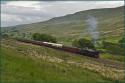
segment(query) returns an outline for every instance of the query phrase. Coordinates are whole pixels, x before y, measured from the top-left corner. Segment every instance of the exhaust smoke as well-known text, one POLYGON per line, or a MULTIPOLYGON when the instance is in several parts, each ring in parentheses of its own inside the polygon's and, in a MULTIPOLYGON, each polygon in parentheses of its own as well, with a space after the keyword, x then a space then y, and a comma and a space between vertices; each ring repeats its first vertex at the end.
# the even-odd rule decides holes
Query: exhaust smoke
POLYGON ((97 41, 99 37, 99 33, 97 29, 98 22, 96 18, 92 16, 89 15, 87 18, 86 22, 88 27, 87 30, 88 28, 88 33, 89 33, 92 39, 93 44, 96 44, 96 40, 97 41))

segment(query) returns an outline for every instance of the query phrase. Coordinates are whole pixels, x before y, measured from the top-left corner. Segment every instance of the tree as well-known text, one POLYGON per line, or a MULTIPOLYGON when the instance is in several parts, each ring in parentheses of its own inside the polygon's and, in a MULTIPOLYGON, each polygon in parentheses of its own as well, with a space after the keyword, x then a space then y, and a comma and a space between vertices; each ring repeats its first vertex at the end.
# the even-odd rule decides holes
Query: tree
POLYGON ((95 47, 91 41, 83 38, 79 38, 81 39, 75 40, 73 41, 72 45, 79 48, 86 48, 91 49, 95 49, 95 47))
POLYGON ((32 36, 32 37, 34 40, 43 41, 56 43, 57 42, 56 38, 50 35, 46 34, 44 34, 34 33, 32 36))

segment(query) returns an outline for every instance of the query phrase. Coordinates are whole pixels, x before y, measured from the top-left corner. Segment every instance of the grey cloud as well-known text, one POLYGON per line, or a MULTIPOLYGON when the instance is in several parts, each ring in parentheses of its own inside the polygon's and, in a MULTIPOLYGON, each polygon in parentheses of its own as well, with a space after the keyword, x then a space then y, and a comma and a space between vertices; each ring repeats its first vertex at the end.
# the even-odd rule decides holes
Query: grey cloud
POLYGON ((30 23, 42 21, 47 20, 54 17, 62 16, 68 14, 74 13, 80 11, 91 9, 97 8, 112 7, 119 6, 124 4, 124 0, 123 2, 114 2, 112 5, 112 2, 100 1, 102 2, 94 1, 88 1, 90 2, 86 1, 40 1, 37 3, 32 4, 39 7, 38 9, 34 7, 27 7, 15 5, 8 5, 7 3, 11 2, 5 1, 7 2, 2 2, 1 7, 1 13, 5 16, 0 16, 2 17, 1 22, 2 26, 10 26, 19 24, 30 23))
POLYGON ((6 6, 2 5, 1 8, 1 12, 4 13, 18 15, 31 16, 42 16, 40 15, 46 16, 48 16, 51 15, 41 10, 36 10, 32 8, 25 7, 13 6, 6 6))

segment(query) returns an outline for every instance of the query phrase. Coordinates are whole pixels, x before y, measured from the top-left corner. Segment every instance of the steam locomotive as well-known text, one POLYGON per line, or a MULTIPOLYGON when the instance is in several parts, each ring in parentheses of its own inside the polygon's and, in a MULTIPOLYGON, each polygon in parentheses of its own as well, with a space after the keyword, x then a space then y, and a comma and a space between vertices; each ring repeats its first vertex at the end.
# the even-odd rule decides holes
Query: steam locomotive
POLYGON ((65 51, 78 54, 91 57, 95 58, 99 58, 99 51, 94 50, 90 49, 82 49, 74 47, 67 46, 60 44, 47 42, 39 41, 31 40, 17 39, 19 41, 27 43, 31 43, 37 45, 44 46, 56 49, 65 51))

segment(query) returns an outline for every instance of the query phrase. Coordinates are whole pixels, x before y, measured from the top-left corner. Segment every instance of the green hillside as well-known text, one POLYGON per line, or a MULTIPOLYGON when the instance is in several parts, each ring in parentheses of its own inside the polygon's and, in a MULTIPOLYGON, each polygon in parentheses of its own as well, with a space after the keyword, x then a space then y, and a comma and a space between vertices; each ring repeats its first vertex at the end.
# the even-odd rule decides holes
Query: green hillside
POLYGON ((5 33, 9 35, 9 37, 5 37, 5 34, 1 42, 2 43, 1 54, 1 59, 2 65, 1 70, 2 70, 1 74, 1 78, 2 82, 57 82, 77 82, 75 83, 82 82, 123 82, 124 78, 123 61, 124 63, 124 49, 122 45, 124 43, 118 43, 119 39, 120 41, 123 36, 124 28, 124 15, 123 11, 124 7, 120 7, 114 8, 94 9, 77 12, 73 14, 69 14, 65 16, 57 17, 55 17, 49 20, 42 22, 40 22, 29 24, 20 25, 8 27, 2 27, 2 33, 5 33), (88 16, 90 16, 95 17, 98 23, 97 28, 97 30, 99 33, 98 45, 95 45, 96 50, 100 52, 99 56, 101 57, 98 59, 76 54, 66 52, 46 47, 29 44, 20 42, 13 39, 11 38, 13 37, 20 38, 24 38, 31 39, 32 34, 37 33, 45 33, 57 38, 57 43, 61 43, 64 45, 71 45, 74 39, 85 38, 92 39, 88 30, 88 27, 86 21, 88 16), (112 65, 109 64, 112 64, 107 62, 110 60, 117 68, 112 65), (104 59, 108 60, 104 65, 103 60, 104 59), (102 43, 102 40, 106 40, 104 41, 102 43), (97 60, 101 60, 100 62, 97 60))
POLYGON ((87 30, 88 30, 88 28, 85 21, 86 21, 88 15, 92 16, 96 18, 98 22, 98 28, 97 26, 99 33, 100 31, 100 39, 105 38, 106 40, 115 41, 115 42, 121 38, 123 34, 123 8, 125 7, 121 6, 123 7, 113 8, 95 9, 88 10, 84 11, 77 12, 73 14, 71 14, 64 16, 60 17, 56 17, 44 22, 41 22, 29 24, 15 26, 11 27, 3 28, 3 31, 9 33, 10 35, 14 35, 18 36, 22 34, 23 33, 28 34, 32 34, 37 32, 38 33, 45 33, 50 34, 57 37, 59 42, 62 43, 69 45, 71 45, 72 40, 79 38, 84 37, 90 38, 90 36, 87 30))
POLYGON ((29 44, 18 42, 14 40, 10 39, 5 39, 3 40, 2 41, 2 49, 1 51, 3 56, 1 57, 2 63, 2 69, 1 78, 2 82, 76 82, 74 83, 83 82, 106 82, 123 81, 124 77, 124 75, 123 77, 124 71, 123 70, 105 66, 101 63, 99 63, 95 61, 88 57, 84 56, 79 56, 75 54, 65 52, 56 50, 50 48, 29 44))

